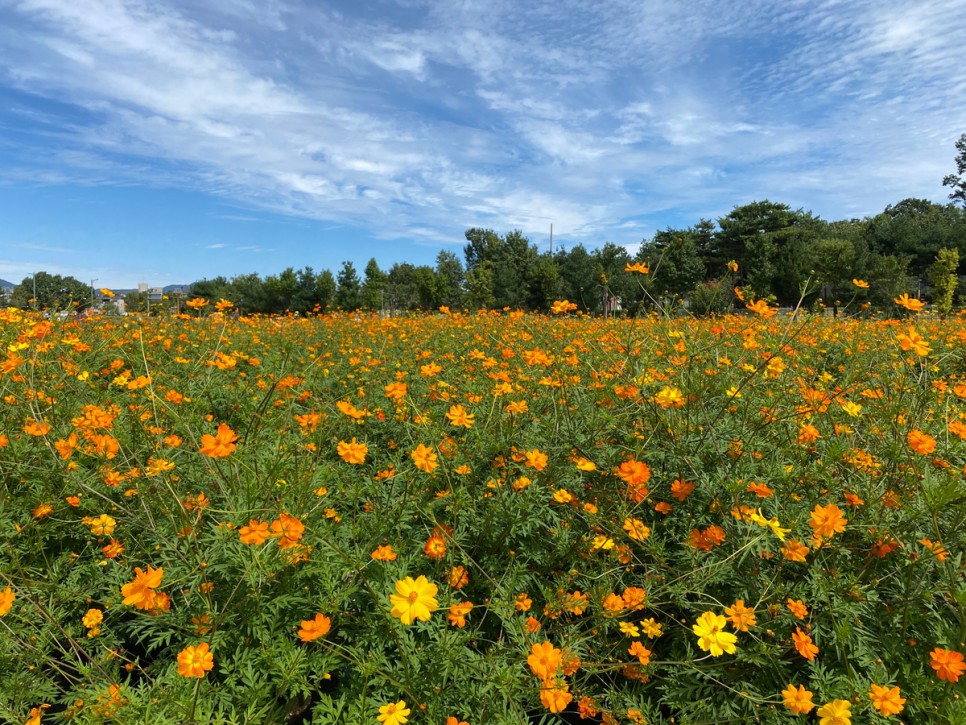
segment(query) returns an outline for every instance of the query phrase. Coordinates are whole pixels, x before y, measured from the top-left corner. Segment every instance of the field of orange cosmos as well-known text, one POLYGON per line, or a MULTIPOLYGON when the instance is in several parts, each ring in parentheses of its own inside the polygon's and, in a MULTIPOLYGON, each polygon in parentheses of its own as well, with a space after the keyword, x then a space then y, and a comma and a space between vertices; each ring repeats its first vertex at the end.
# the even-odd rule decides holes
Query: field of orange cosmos
POLYGON ((831 319, 763 310, 715 319, 604 320, 573 316, 564 300, 550 317, 508 312, 393 318, 336 315, 236 320, 203 304, 189 317, 54 322, 15 310, 0 311, 0 718, 6 722, 299 723, 609 723, 966 722, 963 687, 966 608, 963 555, 966 538, 966 323, 914 312, 902 320, 831 319))

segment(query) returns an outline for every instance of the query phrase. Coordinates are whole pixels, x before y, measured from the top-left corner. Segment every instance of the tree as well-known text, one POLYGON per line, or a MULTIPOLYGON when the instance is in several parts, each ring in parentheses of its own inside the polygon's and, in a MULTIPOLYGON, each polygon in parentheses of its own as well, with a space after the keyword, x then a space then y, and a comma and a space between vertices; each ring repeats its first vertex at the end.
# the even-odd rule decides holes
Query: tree
POLYGON ((767 200, 736 207, 727 215, 717 220, 721 231, 715 237, 715 256, 712 261, 723 265, 732 259, 738 262, 747 282, 759 297, 776 296, 781 303, 790 304, 798 301, 810 267, 808 249, 820 233, 822 222, 803 209, 793 210, 785 204, 779 204, 767 200))
POLYGON ((15 287, 11 295, 10 305, 24 309, 44 309, 53 311, 72 310, 81 310, 91 305, 91 287, 70 276, 52 275, 46 272, 39 272, 32 276, 25 277, 20 284, 15 287))
POLYGON ((960 202, 966 208, 966 134, 962 134, 955 145, 958 152, 955 162, 957 167, 957 173, 948 175, 943 180, 943 185, 951 187, 952 191, 949 195, 950 200, 960 202))
POLYGON ((381 310, 384 304, 383 298, 387 275, 381 271, 375 258, 371 258, 364 269, 364 279, 361 290, 361 303, 364 308, 371 310, 381 310))
POLYGON ((966 208, 961 209, 951 204, 941 205, 924 199, 908 198, 888 207, 870 220, 865 232, 870 248, 878 254, 909 258, 908 270, 915 277, 922 278, 936 257, 940 248, 957 248, 961 258, 966 254, 966 208))
POLYGON ((832 303, 834 316, 838 315, 839 296, 847 293, 852 294, 851 286, 851 279, 856 276, 853 270, 856 259, 855 247, 847 239, 819 239, 812 248, 813 258, 813 265, 818 281, 821 285, 821 293, 824 300, 832 303))
POLYGON ((462 307, 464 296, 465 273, 462 264, 457 256, 451 252, 444 250, 439 252, 436 258, 436 273, 438 285, 438 291, 441 304, 453 308, 462 307))
POLYGON ((933 286, 933 302, 941 318, 945 318, 950 312, 952 307, 954 291, 958 281, 956 272, 959 264, 959 255, 957 249, 941 248, 938 253, 936 260, 930 269, 930 276, 933 286))
POLYGON ((359 309, 361 305, 361 283, 353 264, 349 261, 344 261, 342 267, 337 276, 337 285, 335 299, 337 306, 343 310, 352 311, 359 309))
POLYGON ((594 277, 594 259, 580 243, 568 251, 561 247, 553 257, 560 275, 560 287, 556 297, 560 299, 566 299, 578 305, 579 309, 588 312, 595 307, 599 299, 597 287, 597 281, 594 277))
POLYGON ((337 288, 335 278, 330 270, 325 269, 317 275, 315 282, 315 303, 324 311, 329 309, 334 304, 337 288))
POLYGON ((265 285, 258 274, 253 272, 232 278, 229 293, 224 296, 235 304, 237 310, 241 313, 247 314, 268 313, 268 301, 265 285))
POLYGON ((649 267, 649 294, 655 297, 664 297, 679 298, 695 287, 704 278, 705 266, 699 255, 697 240, 700 233, 693 228, 682 230, 668 229, 657 232, 650 241, 643 243, 637 257, 638 261, 646 262, 649 267))
POLYGON ((493 289, 494 285, 492 266, 491 262, 484 262, 468 270, 466 276, 466 300, 471 309, 486 309, 494 306, 495 300, 493 289))

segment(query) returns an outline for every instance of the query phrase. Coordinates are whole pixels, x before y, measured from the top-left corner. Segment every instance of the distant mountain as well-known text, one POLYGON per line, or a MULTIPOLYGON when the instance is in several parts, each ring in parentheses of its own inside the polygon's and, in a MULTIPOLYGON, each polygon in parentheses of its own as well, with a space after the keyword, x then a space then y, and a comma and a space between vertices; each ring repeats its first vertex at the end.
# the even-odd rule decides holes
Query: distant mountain
POLYGON ((0 289, 13 290, 16 286, 16 284, 7 281, 0 278, 0 289))

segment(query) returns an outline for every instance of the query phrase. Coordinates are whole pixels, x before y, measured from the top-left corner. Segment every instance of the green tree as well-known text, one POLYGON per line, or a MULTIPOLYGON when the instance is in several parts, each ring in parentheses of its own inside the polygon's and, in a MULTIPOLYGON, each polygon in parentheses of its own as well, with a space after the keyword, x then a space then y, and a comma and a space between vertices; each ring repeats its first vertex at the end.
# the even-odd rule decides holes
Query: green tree
POLYGON ((539 254, 530 271, 528 306, 531 309, 543 311, 549 310, 551 304, 556 300, 561 283, 561 275, 553 258, 549 253, 539 254))
POLYGON ((387 275, 381 271, 375 258, 371 258, 364 269, 364 278, 361 290, 361 303, 364 308, 371 310, 381 310, 384 305, 384 295, 387 275))
POLYGON ((91 287, 70 276, 52 275, 46 272, 39 272, 34 275, 26 277, 13 290, 10 300, 11 306, 27 309, 44 309, 53 311, 72 310, 83 310, 91 305, 91 287))
POLYGON ((487 309, 493 307, 495 303, 494 289, 494 280, 491 262, 484 262, 468 269, 466 276, 466 302, 471 309, 487 309))
POLYGON ((957 271, 959 264, 959 255, 957 249, 943 248, 938 251, 937 259, 930 269, 930 277, 933 287, 933 302, 941 318, 945 318, 951 311, 954 293, 958 280, 957 271))
POLYGON ((465 274, 463 266, 458 257, 451 252, 444 250, 439 252, 436 258, 436 266, 435 270, 437 278, 440 304, 453 308, 460 308, 464 302, 464 294, 465 274))
POLYGON ((240 313, 249 314, 267 313, 269 310, 267 294, 265 284, 257 273, 252 272, 232 278, 228 292, 222 296, 233 302, 240 313))
POLYGON ((324 268, 317 276, 315 282, 315 302, 323 312, 330 309, 335 300, 337 288, 336 280, 330 270, 324 268))
POLYGON ((717 220, 721 231, 716 235, 716 263, 726 264, 730 259, 737 261, 746 281, 754 290, 758 297, 776 296, 780 303, 792 304, 798 301, 809 272, 811 259, 808 250, 821 232, 822 222, 808 212, 765 200, 734 208, 729 214, 717 220))
POLYGON ((554 254, 554 260, 560 275, 560 287, 556 297, 560 299, 566 299, 578 305, 579 309, 588 312, 596 307, 599 297, 597 286, 598 282, 594 275, 595 260, 591 255, 582 245, 578 244, 569 250, 561 248, 554 254))
POLYGON ((298 278, 293 267, 288 267, 277 275, 271 275, 266 278, 264 283, 267 311, 276 314, 288 311, 295 311, 293 303, 299 288, 298 278))
POLYGON ((914 277, 923 278, 936 257, 940 248, 957 248, 961 258, 966 254, 966 208, 960 209, 952 204, 942 205, 924 199, 908 198, 888 207, 869 221, 865 234, 872 251, 878 254, 909 258, 908 270, 914 277))
POLYGON ((845 239, 820 239, 812 246, 813 266, 820 287, 822 299, 832 303, 834 317, 838 315, 839 298, 846 295, 850 297, 854 294, 851 284, 851 279, 856 276, 854 270, 856 259, 856 251, 852 243, 845 239))
POLYGON ((955 162, 957 167, 957 173, 945 176, 943 180, 943 185, 951 187, 952 191, 949 195, 950 199, 955 202, 959 202, 966 208, 966 134, 962 134, 955 145, 958 152, 955 162))
POLYGON ((358 310, 361 305, 361 283, 353 264, 349 261, 343 261, 342 267, 337 276, 337 285, 335 298, 336 304, 339 308, 348 311, 358 310))
POLYGON ((657 232, 652 239, 642 244, 637 256, 638 261, 646 262, 650 270, 647 281, 649 294, 655 298, 668 297, 672 301, 683 296, 704 278, 705 266, 699 255, 698 239, 699 233, 693 228, 682 230, 668 229, 657 232))

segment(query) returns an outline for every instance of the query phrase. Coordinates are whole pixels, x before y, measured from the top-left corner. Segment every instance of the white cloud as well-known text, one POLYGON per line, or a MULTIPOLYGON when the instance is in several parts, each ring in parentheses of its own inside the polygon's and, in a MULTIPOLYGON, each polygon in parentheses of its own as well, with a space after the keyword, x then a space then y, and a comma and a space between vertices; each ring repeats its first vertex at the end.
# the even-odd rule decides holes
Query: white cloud
POLYGON ((225 0, 211 5, 159 0, 21 0, 7 11, 12 22, 0 30, 0 77, 23 92, 68 104, 75 112, 45 111, 32 126, 33 147, 8 146, 14 159, 0 174, 9 183, 139 184, 191 188, 228 198, 237 206, 367 228, 374 237, 446 241, 473 224, 543 234, 550 224, 574 240, 636 243, 648 223, 628 226, 625 220, 719 214, 758 195, 812 208, 827 217, 871 213, 905 196, 943 197, 939 181, 950 165, 953 139, 963 130, 966 84, 960 74, 965 54, 955 19, 966 20, 964 0, 822 2, 759 0, 738 4, 559 0, 402 3, 383 16, 357 9, 343 14, 315 4, 225 0))

